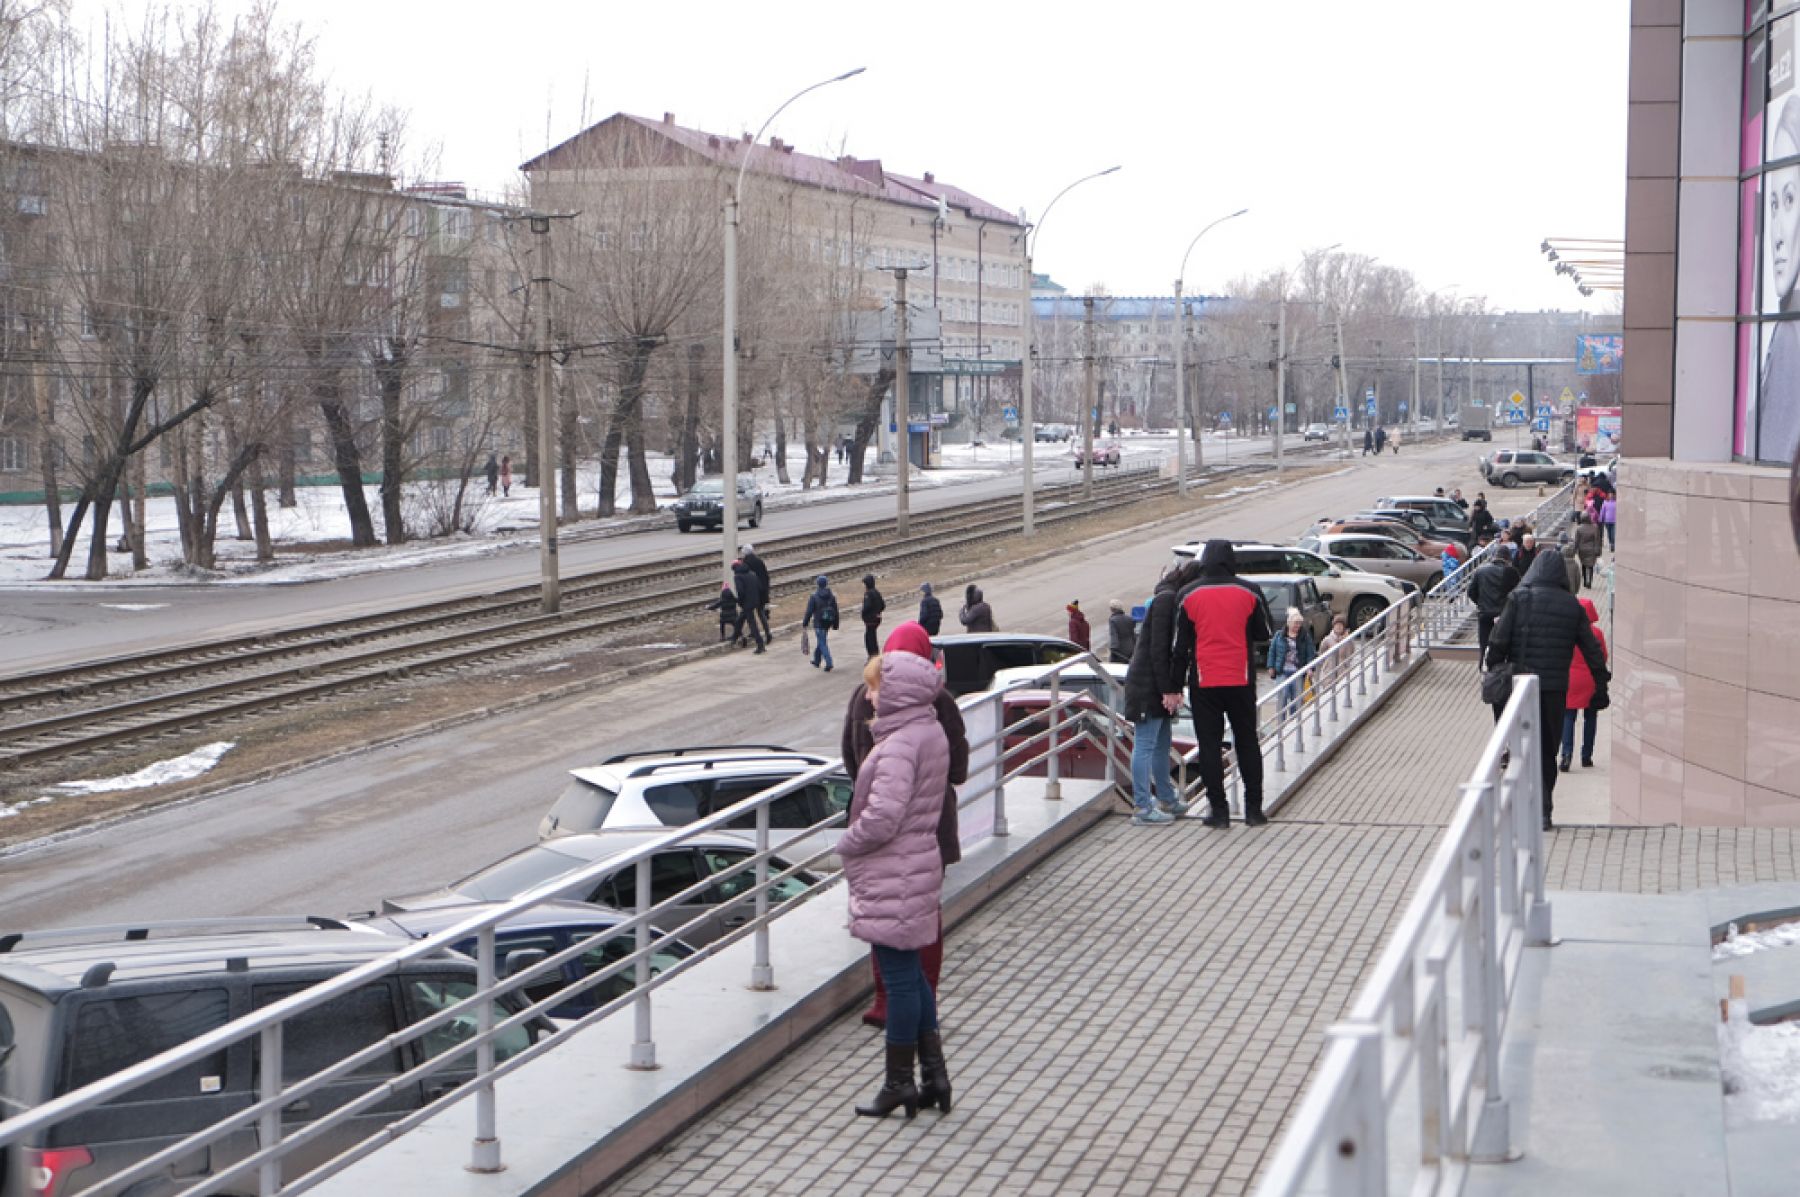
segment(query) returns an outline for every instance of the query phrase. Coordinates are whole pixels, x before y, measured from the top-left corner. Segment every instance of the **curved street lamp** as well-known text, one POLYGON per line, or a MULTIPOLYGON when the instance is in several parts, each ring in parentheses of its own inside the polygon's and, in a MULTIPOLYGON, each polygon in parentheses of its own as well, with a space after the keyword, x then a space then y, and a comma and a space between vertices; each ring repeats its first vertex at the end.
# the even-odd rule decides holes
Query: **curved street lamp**
MULTIPOLYGON (((1033 276, 1033 255, 1036 239, 1055 204, 1072 189, 1086 182, 1117 172, 1121 167, 1116 165, 1077 179, 1060 190, 1046 207, 1043 214, 1027 233, 1025 241, 1025 268, 1026 284, 1024 353, 1021 365, 1021 440, 1023 475, 1022 534, 1028 537, 1034 535, 1034 471, 1033 460, 1035 440, 1032 393, 1033 377, 1033 336, 1034 312, 1030 294, 1033 276)), ((1087 450, 1084 454, 1085 469, 1091 486, 1091 448, 1092 420, 1088 417, 1085 421, 1087 450)))
MULTIPOLYGON (((1179 272, 1174 284, 1174 294, 1177 321, 1176 336, 1177 454, 1178 493, 1185 498, 1188 487, 1185 444, 1186 435, 1187 403, 1185 392, 1185 345, 1187 330, 1187 316, 1183 301, 1183 286, 1187 263, 1196 245, 1207 232, 1218 225, 1247 213, 1246 208, 1216 219, 1202 228, 1189 244, 1183 256, 1179 272)), ((1203 466, 1203 441, 1196 441, 1196 466, 1203 466)))
POLYGON ((863 73, 866 68, 860 67, 801 89, 770 113, 746 149, 736 181, 724 209, 724 260, 722 416, 721 420, 723 491, 721 563, 723 582, 731 583, 731 565, 737 556, 737 408, 738 392, 737 359, 737 233, 741 192, 749 161, 765 132, 785 109, 806 94, 863 73))

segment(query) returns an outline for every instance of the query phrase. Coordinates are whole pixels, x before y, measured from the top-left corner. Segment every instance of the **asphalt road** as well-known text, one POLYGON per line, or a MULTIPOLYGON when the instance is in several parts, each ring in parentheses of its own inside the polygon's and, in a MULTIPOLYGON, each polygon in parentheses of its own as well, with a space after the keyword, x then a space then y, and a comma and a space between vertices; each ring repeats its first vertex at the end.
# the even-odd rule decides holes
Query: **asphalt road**
MULTIPOLYGON (((349 577, 275 585, 228 583, 147 586, 111 583, 0 588, 0 674, 222 637, 246 635, 307 621, 348 616, 537 582, 540 565, 534 539, 529 544, 431 565, 371 570, 349 577)), ((668 529, 584 540, 579 525, 561 541, 559 554, 564 573, 661 561, 719 544, 716 534, 677 532, 670 520, 668 529)), ((891 492, 867 497, 779 506, 767 513, 762 530, 741 529, 739 542, 835 529, 847 524, 892 517, 895 501, 891 492)), ((1022 475, 1014 471, 971 482, 915 489, 911 494, 910 508, 917 513, 1022 492, 1022 475)), ((1038 445, 1038 489, 1078 479, 1065 445, 1038 445)), ((1272 446, 1268 440, 1245 440, 1207 444, 1209 462, 1267 456, 1272 446)), ((1127 440, 1127 465, 1161 456, 1139 451, 1127 440)))
MULTIPOLYGON (((828 676, 806 665, 792 636, 780 638, 765 657, 740 654, 693 663, 582 698, 561 701, 296 772, 289 777, 161 811, 0 860, 0 930, 249 913, 340 913, 376 907, 383 896, 437 886, 532 841, 537 821, 561 788, 566 770, 615 752, 700 743, 780 743, 835 751, 844 703, 856 680, 861 629, 847 628, 836 635, 841 667, 828 676)), ((1063 633, 1065 602, 1078 597, 1091 613, 1100 645, 1107 599, 1139 597, 1151 588, 1173 545, 1199 535, 1291 539, 1322 513, 1353 510, 1379 494, 1461 485, 1471 496, 1480 483, 1467 448, 1451 443, 1379 459, 1353 459, 1344 472, 1259 492, 1200 525, 1179 519, 1114 539, 1068 560, 1041 564, 983 581, 1002 628, 1063 633)), ((1522 513, 1538 501, 1532 488, 1494 495, 1500 515, 1522 513)), ((898 616, 913 596, 889 593, 890 614, 898 616)), ((504 668, 476 683, 504 689, 504 668)))

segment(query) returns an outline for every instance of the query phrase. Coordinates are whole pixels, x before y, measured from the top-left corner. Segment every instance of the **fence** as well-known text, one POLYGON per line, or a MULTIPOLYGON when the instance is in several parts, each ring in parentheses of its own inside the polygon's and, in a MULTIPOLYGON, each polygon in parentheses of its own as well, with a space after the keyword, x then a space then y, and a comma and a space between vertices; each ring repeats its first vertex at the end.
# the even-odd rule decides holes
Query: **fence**
MULTIPOLYGON (((832 850, 828 846, 803 859, 789 860, 771 840, 771 804, 841 769, 833 760, 622 854, 595 862, 396 950, 0 1123, 0 1151, 26 1154, 44 1182, 30 1191, 73 1197, 118 1193, 216 1146, 234 1159, 181 1191, 189 1197, 253 1187, 263 1196, 303 1192, 459 1101, 475 1099, 477 1131, 466 1167, 479 1173, 503 1168, 495 1082, 601 1020, 631 1011, 635 1026, 625 1068, 656 1067, 655 998, 657 990, 743 937, 753 938, 751 988, 774 986, 769 937, 780 915, 840 881, 829 874, 797 898, 770 901, 778 885, 807 878, 832 850), (103 1177, 74 1177, 68 1165, 82 1163, 56 1131, 60 1125, 229 1048, 253 1040, 259 1051, 255 1093, 245 1106, 201 1129, 143 1141, 150 1153, 103 1177), (477 979, 472 994, 303 1078, 284 1079, 284 1030, 297 1018, 473 938, 477 979), (496 975, 496 930, 537 906, 591 886, 627 864, 634 868, 636 906, 609 934, 632 935, 636 946, 606 966, 546 993, 541 987, 593 944, 583 941, 553 954, 520 953, 524 966, 496 975), (755 915, 709 946, 652 974, 652 958, 659 949, 651 927, 678 938, 687 925, 664 926, 673 909, 732 876, 750 876, 754 883, 735 901, 752 903, 755 915), (736 865, 659 901, 652 901, 651 863, 659 853, 748 816, 754 816, 754 853, 736 865), (284 1177, 284 1159, 438 1072, 465 1062, 474 1051, 474 1074, 453 1086, 440 1077, 442 1093, 296 1177, 284 1177), (370 1081, 365 1091, 309 1123, 284 1125, 283 1111, 432 1031, 458 1035, 456 1045, 393 1077, 370 1081), (546 1012, 593 988, 629 975, 633 987, 575 1021, 549 1025, 546 1012), (497 1060, 496 1043, 505 1035, 515 1044, 522 1032, 532 1035, 531 1045, 497 1060), (229 1152, 223 1143, 246 1132, 254 1134, 254 1151, 229 1152)), ((1116 705, 1117 685, 1095 658, 1083 655, 1045 669, 1049 699, 1026 702, 1020 690, 972 695, 959 702, 970 733, 971 772, 958 797, 967 823, 997 837, 1008 835, 1004 793, 1012 780, 1043 768, 1051 798, 1060 796, 1061 771, 1075 749, 1086 744, 1104 751, 1103 777, 1117 778, 1121 731, 1116 720, 1088 718, 1100 706, 1116 705), (1064 687, 1066 673, 1086 667, 1105 696, 1064 687), (1026 713, 1008 723, 1009 705, 1026 713)), ((804 829, 780 829, 788 848, 844 822, 841 811, 804 829)))
POLYGON ((1501 1083, 1500 1053, 1511 995, 1524 947, 1550 942, 1550 909, 1544 897, 1541 749, 1536 677, 1522 676, 1471 777, 1416 892, 1346 1019, 1330 1028, 1321 1064, 1256 1192, 1261 1197, 1323 1192, 1332 1196, 1459 1193, 1471 1164, 1512 1159, 1509 1103, 1501 1083))

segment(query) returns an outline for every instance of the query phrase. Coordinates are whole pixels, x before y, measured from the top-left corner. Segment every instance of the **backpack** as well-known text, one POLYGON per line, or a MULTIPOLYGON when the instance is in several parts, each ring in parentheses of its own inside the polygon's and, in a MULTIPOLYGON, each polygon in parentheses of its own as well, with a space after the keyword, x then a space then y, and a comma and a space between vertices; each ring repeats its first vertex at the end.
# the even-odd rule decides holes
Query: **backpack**
POLYGON ((835 596, 828 591, 821 596, 821 600, 816 617, 818 624, 828 630, 835 630, 839 625, 839 613, 835 596))

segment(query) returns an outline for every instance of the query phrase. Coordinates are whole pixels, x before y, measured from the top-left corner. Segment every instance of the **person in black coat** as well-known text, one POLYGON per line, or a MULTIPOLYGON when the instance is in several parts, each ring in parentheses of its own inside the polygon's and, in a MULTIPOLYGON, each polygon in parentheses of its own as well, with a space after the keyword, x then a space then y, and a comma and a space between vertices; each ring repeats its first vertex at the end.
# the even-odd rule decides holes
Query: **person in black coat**
POLYGON ((1370 454, 1375 449, 1373 430, 1369 428, 1365 428, 1362 451, 1365 456, 1370 454))
POLYGON ((768 610, 771 593, 769 571, 751 543, 742 546, 741 558, 744 563, 756 576, 758 584, 759 604, 753 614, 760 623, 764 640, 772 639, 768 610))
POLYGON ((866 574, 862 580, 865 589, 861 606, 861 617, 865 630, 865 647, 868 657, 874 657, 880 653, 878 631, 885 608, 885 600, 876 587, 876 580, 874 574, 866 574))
POLYGON ((1496 529, 1496 520, 1489 509, 1485 498, 1476 498, 1470 518, 1470 527, 1471 533, 1477 541, 1493 535, 1496 529))
POLYGON ((1513 547, 1510 543, 1502 543, 1494 548, 1486 561, 1473 572, 1469 585, 1469 597, 1476 609, 1478 618, 1479 667, 1484 668, 1493 627, 1504 608, 1507 599, 1521 579, 1512 563, 1513 547))
POLYGON ((1568 589, 1566 566, 1558 553, 1542 553, 1508 600, 1489 642, 1489 665, 1511 663, 1515 674, 1535 674, 1539 680, 1539 711, 1543 789, 1542 825, 1546 831, 1553 827, 1553 793, 1558 774, 1557 767, 1572 655, 1579 650, 1594 678, 1596 709, 1604 709, 1610 676, 1604 650, 1581 603, 1568 589))
POLYGON ((1121 601, 1115 599, 1110 601, 1110 614, 1108 619, 1110 663, 1129 665, 1134 653, 1137 632, 1134 622, 1121 601))
POLYGON ((933 592, 933 587, 929 581, 921 585, 921 599, 917 621, 925 630, 929 636, 936 637, 940 631, 943 615, 943 609, 940 601, 933 592))
POLYGON ((759 654, 765 652, 765 643, 756 616, 756 610, 761 605, 762 599, 757 576, 741 558, 733 562, 733 587, 736 596, 738 611, 734 637, 738 644, 744 644, 744 630, 747 626, 756 645, 755 652, 759 654))
POLYGON ((731 586, 722 586, 720 594, 715 600, 705 605, 705 609, 719 611, 719 639, 723 641, 735 639, 737 635, 738 609, 736 596, 731 586))
POLYGON ((1187 807, 1174 792, 1169 773, 1174 714, 1179 708, 1184 670, 1175 650, 1177 603, 1180 590, 1198 577, 1199 565, 1191 559, 1159 581, 1147 608, 1142 629, 1137 632, 1124 683, 1124 716, 1134 727, 1132 763, 1134 822, 1143 825, 1167 824, 1186 812, 1187 807))

